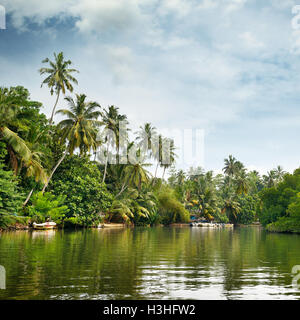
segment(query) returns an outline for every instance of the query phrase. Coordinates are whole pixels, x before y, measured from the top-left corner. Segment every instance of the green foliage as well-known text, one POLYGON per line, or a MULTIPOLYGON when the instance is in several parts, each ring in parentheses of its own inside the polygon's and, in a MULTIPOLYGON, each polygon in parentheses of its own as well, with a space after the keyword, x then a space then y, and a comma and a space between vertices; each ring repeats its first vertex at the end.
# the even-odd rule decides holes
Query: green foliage
POLYGON ((157 200, 154 194, 150 191, 144 189, 140 191, 134 189, 130 189, 124 193, 122 198, 114 200, 111 207, 108 211, 110 221, 122 222, 123 221, 128 224, 143 225, 153 225, 158 222, 157 200))
POLYGON ((11 171, 7 171, 3 169, 4 166, 2 162, 0 162, 0 227, 6 227, 16 222, 19 222, 17 214, 20 210, 22 205, 22 201, 24 200, 24 196, 19 192, 17 179, 16 179, 11 171))
POLYGON ((43 223, 48 220, 51 220, 59 224, 63 222, 64 218, 69 211, 68 207, 64 204, 65 200, 65 196, 56 196, 50 193, 43 193, 39 192, 32 197, 32 205, 27 208, 28 214, 33 222, 39 223, 43 223))
POLYGON ((177 200, 173 190, 169 188, 164 188, 158 195, 158 211, 160 215, 161 223, 168 225, 172 223, 186 223, 189 221, 190 217, 190 213, 184 207, 184 205, 177 200))
POLYGON ((262 206, 261 212, 259 217, 262 224, 266 226, 271 223, 275 222, 281 218, 286 216, 288 212, 288 207, 295 201, 297 197, 297 193, 300 192, 300 170, 296 169, 293 174, 286 174, 281 182, 279 182, 276 186, 262 190, 261 194, 262 206))
POLYGON ((112 195, 107 192, 105 184, 101 183, 102 176, 97 166, 91 162, 87 157, 83 158, 76 155, 68 156, 57 170, 50 185, 50 188, 56 196, 64 195, 66 199, 65 202, 69 210, 67 218, 77 218, 70 221, 81 226, 93 226, 98 224, 101 220, 100 213, 106 211, 111 206, 112 200, 112 195))
POLYGON ((237 222, 241 224, 249 224, 253 223, 256 219, 259 205, 259 199, 256 195, 256 197, 248 195, 243 195, 238 198, 239 205, 240 207, 240 211, 237 217, 237 222))

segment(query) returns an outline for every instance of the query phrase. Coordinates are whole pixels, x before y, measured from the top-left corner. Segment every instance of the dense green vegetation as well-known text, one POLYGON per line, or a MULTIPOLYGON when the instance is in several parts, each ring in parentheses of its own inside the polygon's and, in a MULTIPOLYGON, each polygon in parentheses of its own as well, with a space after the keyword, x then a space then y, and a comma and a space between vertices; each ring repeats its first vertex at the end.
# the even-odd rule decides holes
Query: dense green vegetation
POLYGON ((296 169, 293 174, 285 174, 281 182, 263 191, 261 195, 262 201, 262 208, 260 218, 261 222, 266 226, 269 231, 290 232, 300 232, 300 169, 296 169))
POLYGON ((300 187, 300 172, 296 170, 293 175, 286 174, 280 166, 261 177, 257 171, 247 171, 243 164, 231 155, 226 159, 222 174, 215 174, 211 171, 206 172, 201 168, 192 168, 187 172, 175 169, 176 147, 172 139, 162 136, 151 123, 146 123, 136 132, 131 134, 129 119, 114 104, 104 109, 97 101, 90 101, 85 94, 65 95, 74 91, 73 84, 78 84, 73 75, 77 70, 71 68, 72 62, 65 59, 63 53, 54 54, 54 62, 48 59, 42 60, 48 66, 40 69, 40 74, 47 77, 41 82, 49 87, 51 95, 56 94, 56 100, 49 121, 41 111, 42 104, 31 99, 28 90, 20 86, 8 88, 0 88, 0 227, 4 228, 19 223, 54 221, 62 226, 78 226, 87 227, 96 226, 101 222, 123 222, 136 225, 152 225, 160 223, 167 225, 173 223, 188 222, 191 215, 211 221, 239 224, 251 224, 259 219, 270 230, 295 232, 299 231, 300 187), (147 168, 152 165, 156 168, 153 176, 147 168), (65 108, 58 108, 64 95, 65 108), (61 119, 57 124, 54 120, 57 113, 61 119), (159 166, 163 172, 162 176, 158 177, 159 166), (170 175, 166 181, 165 174, 168 170, 170 175))

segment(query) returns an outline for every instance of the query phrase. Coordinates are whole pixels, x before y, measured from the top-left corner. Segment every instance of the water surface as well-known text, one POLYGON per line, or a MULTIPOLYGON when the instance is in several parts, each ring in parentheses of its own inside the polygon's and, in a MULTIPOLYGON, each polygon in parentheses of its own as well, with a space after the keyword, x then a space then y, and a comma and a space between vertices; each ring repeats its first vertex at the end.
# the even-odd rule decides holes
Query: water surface
POLYGON ((0 264, 6 268, 6 290, 0 290, 0 299, 300 299, 300 290, 292 286, 293 277, 291 270, 294 265, 300 265, 300 236, 296 235, 268 233, 257 227, 215 230, 199 228, 170 228, 158 227, 156 228, 112 229, 70 231, 29 231, 7 232, 0 234, 0 264))

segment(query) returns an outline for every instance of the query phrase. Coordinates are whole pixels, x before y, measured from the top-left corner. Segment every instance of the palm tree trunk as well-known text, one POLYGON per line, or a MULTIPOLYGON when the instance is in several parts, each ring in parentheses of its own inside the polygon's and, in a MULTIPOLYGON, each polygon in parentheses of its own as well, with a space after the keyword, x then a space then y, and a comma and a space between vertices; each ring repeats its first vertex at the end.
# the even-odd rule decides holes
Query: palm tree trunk
POLYGON ((116 196, 117 197, 120 195, 126 190, 127 186, 124 184, 126 184, 125 181, 120 191, 116 196))
POLYGON ((104 172, 103 177, 102 183, 106 182, 105 181, 107 171, 108 157, 109 147, 109 143, 108 143, 106 152, 107 152, 106 156, 106 160, 104 172))
POLYGON ((67 148, 63 155, 58 162, 52 171, 49 177, 48 177, 47 181, 44 186, 42 190, 42 193, 44 193, 53 175, 59 166, 66 156, 68 151, 68 150, 67 148))
POLYGON ((60 94, 60 90, 58 90, 57 97, 55 104, 52 111, 51 117, 49 122, 50 124, 51 125, 53 121, 53 116, 54 118, 55 111, 59 98, 60 94))
POLYGON ((159 161, 158 161, 155 172, 155 179, 157 175, 158 165, 159 167, 159 161))
POLYGON ((25 207, 30 199, 32 194, 34 190, 33 188, 28 195, 24 203, 23 202, 23 207, 25 207))
POLYGON ((162 180, 164 180, 165 170, 166 172, 166 167, 164 165, 163 175, 162 176, 162 180))

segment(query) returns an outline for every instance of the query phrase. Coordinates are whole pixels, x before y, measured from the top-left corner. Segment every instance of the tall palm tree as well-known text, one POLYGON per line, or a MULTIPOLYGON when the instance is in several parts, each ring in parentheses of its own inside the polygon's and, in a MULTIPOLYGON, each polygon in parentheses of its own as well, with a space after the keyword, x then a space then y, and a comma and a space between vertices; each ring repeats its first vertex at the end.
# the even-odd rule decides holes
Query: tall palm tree
POLYGON ((167 139, 166 137, 166 144, 167 148, 163 148, 163 155, 162 159, 164 159, 164 153, 166 153, 165 158, 166 158, 169 160, 165 163, 164 164, 162 160, 161 166, 163 169, 162 179, 163 181, 166 169, 170 168, 175 162, 177 156, 175 152, 176 148, 175 147, 174 140, 172 139, 167 139))
POLYGON ((144 153, 152 150, 152 139, 157 135, 156 130, 156 128, 149 123, 145 123, 144 126, 140 126, 138 133, 137 131, 137 136, 136 140, 138 141, 138 145, 144 153))
POLYGON ((241 170, 240 170, 237 176, 236 181, 237 188, 236 191, 237 194, 247 194, 249 189, 249 183, 247 177, 246 171, 247 170, 243 169, 241 170))
POLYGON ((96 102, 87 102, 85 94, 77 95, 76 96, 76 101, 70 97, 66 97, 65 99, 68 103, 70 109, 62 109, 57 111, 57 113, 67 116, 67 119, 63 120, 58 124, 58 128, 62 133, 61 139, 62 143, 67 142, 67 148, 53 169, 43 188, 42 192, 44 192, 48 185, 53 175, 68 153, 72 155, 77 147, 80 151, 80 155, 84 155, 91 149, 97 149, 97 127, 101 124, 97 120, 101 113, 100 110, 100 105, 96 102))
POLYGON ((276 182, 277 177, 276 172, 274 170, 270 170, 272 171, 267 172, 267 175, 264 175, 263 178, 265 185, 269 188, 276 186, 277 180, 276 182))
POLYGON ((279 165, 274 169, 274 170, 276 177, 278 181, 282 181, 283 178, 286 173, 283 169, 283 167, 279 165))
POLYGON ((41 88, 45 83, 50 89, 51 96, 55 92, 57 97, 54 105, 49 123, 52 124, 55 111, 61 92, 65 95, 67 90, 73 93, 73 88, 72 83, 78 84, 78 80, 71 75, 71 74, 79 70, 68 68, 72 64, 71 60, 66 60, 65 61, 63 51, 58 54, 54 53, 54 59, 56 60, 52 61, 48 58, 44 59, 41 63, 49 63, 50 67, 44 67, 39 70, 41 76, 45 74, 48 76, 42 81, 41 88))
POLYGON ((152 149, 152 154, 154 158, 157 162, 156 168, 155 170, 155 174, 154 178, 156 179, 157 175, 157 172, 158 168, 162 161, 163 142, 164 139, 162 135, 160 134, 158 135, 157 135, 153 138, 152 149))
MULTIPOLYGON (((103 181, 101 182, 104 182, 106 177, 109 153, 109 149, 110 147, 115 145, 116 149, 118 162, 119 162, 120 139, 120 138, 127 139, 127 137, 120 137, 120 122, 127 124, 127 117, 128 116, 119 114, 119 108, 116 107, 112 105, 107 109, 109 110, 104 109, 104 110, 101 114, 102 119, 101 124, 104 125, 105 130, 111 130, 111 132, 113 132, 114 137, 107 136, 106 139, 106 152, 105 165, 103 177, 103 181)), ((126 131, 125 133, 121 132, 126 135, 126 131)))
POLYGON ((224 166, 223 170, 225 174, 230 176, 233 177, 236 173, 238 169, 237 161, 236 158, 231 155, 230 154, 228 159, 224 159, 225 166, 224 166))

